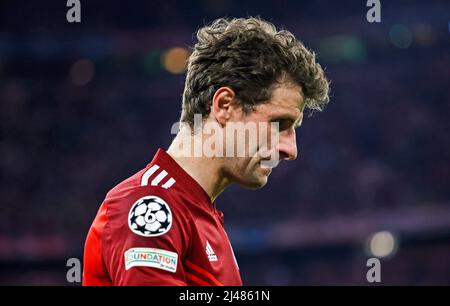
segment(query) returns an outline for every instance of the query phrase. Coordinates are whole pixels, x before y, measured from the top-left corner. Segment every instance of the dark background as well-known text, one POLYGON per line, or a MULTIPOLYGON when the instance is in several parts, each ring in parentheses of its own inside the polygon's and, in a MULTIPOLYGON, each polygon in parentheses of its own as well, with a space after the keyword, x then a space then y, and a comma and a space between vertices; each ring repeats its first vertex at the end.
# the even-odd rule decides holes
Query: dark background
POLYGON ((71 257, 81 258, 85 236, 100 204, 109 189, 147 164, 159 147, 167 148, 172 138, 170 127, 178 120, 185 72, 171 69, 180 60, 173 48, 186 48, 193 45, 194 33, 200 27, 221 16, 238 17, 259 16, 291 31, 318 55, 332 84, 332 100, 324 112, 307 117, 298 133, 299 159, 293 162, 283 163, 272 173, 267 187, 256 192, 233 187, 220 196, 217 207, 225 212, 225 222, 246 285, 332 285, 366 284, 366 260, 393 240, 394 246, 386 258, 380 255, 382 284, 409 285, 450 284, 450 76, 450 1, 381 1, 381 23, 368 23, 366 1, 239 1, 231 0, 173 1, 81 1, 81 25, 66 22, 66 1, 2 1, 0 8, 0 284, 67 285, 65 261, 71 257))

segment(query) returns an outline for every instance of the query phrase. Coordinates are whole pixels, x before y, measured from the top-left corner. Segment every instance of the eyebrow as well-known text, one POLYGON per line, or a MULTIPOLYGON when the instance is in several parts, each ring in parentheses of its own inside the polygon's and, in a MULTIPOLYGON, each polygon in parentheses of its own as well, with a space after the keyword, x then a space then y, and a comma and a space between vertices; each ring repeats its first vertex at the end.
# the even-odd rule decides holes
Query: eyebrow
POLYGON ((302 124, 303 119, 302 115, 299 119, 296 119, 295 117, 288 114, 282 114, 274 116, 271 120, 277 120, 275 121, 284 120, 291 120, 293 125, 294 125, 294 128, 299 128, 302 124))

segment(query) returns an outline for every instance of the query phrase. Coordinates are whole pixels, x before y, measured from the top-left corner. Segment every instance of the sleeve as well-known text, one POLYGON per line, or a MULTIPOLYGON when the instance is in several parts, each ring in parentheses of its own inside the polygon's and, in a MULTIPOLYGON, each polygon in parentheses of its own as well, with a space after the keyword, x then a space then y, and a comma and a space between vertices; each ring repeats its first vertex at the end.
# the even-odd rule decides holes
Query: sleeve
POLYGON ((104 233, 104 240, 103 257, 114 285, 122 286, 127 285, 139 286, 144 285, 186 285, 185 276, 182 263, 189 244, 190 230, 187 212, 183 210, 179 200, 157 187, 145 186, 133 192, 125 198, 109 201, 107 212, 108 221, 104 233))

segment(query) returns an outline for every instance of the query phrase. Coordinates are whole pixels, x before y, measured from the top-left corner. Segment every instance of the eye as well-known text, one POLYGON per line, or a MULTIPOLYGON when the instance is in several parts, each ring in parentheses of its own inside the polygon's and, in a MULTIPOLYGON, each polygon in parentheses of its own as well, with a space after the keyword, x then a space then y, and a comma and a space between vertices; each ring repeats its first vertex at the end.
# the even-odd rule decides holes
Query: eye
POLYGON ((277 122, 279 125, 279 130, 280 132, 288 129, 294 124, 294 121, 292 119, 288 118, 280 118, 282 119, 277 119, 270 121, 273 122, 277 122))

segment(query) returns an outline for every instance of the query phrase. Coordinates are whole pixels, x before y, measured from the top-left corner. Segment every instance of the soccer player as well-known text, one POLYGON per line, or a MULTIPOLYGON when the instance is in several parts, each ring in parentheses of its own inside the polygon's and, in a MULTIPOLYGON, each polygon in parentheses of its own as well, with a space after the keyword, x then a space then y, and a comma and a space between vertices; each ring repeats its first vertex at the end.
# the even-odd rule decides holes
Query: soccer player
POLYGON ((278 31, 272 24, 257 18, 219 19, 197 31, 197 41, 189 58, 179 130, 167 151, 160 148, 147 166, 109 191, 90 229, 85 243, 83 281, 85 285, 242 285, 239 268, 224 227, 223 214, 216 207, 215 200, 233 182, 247 188, 257 189, 265 185, 272 170, 281 160, 294 160, 297 156, 295 128, 301 124, 305 107, 320 111, 328 102, 329 85, 322 69, 311 52, 287 30, 278 31), (242 123, 249 133, 240 139, 233 137, 235 130, 229 130, 237 123, 242 123), (251 134, 251 127, 256 128, 256 134, 251 134))

